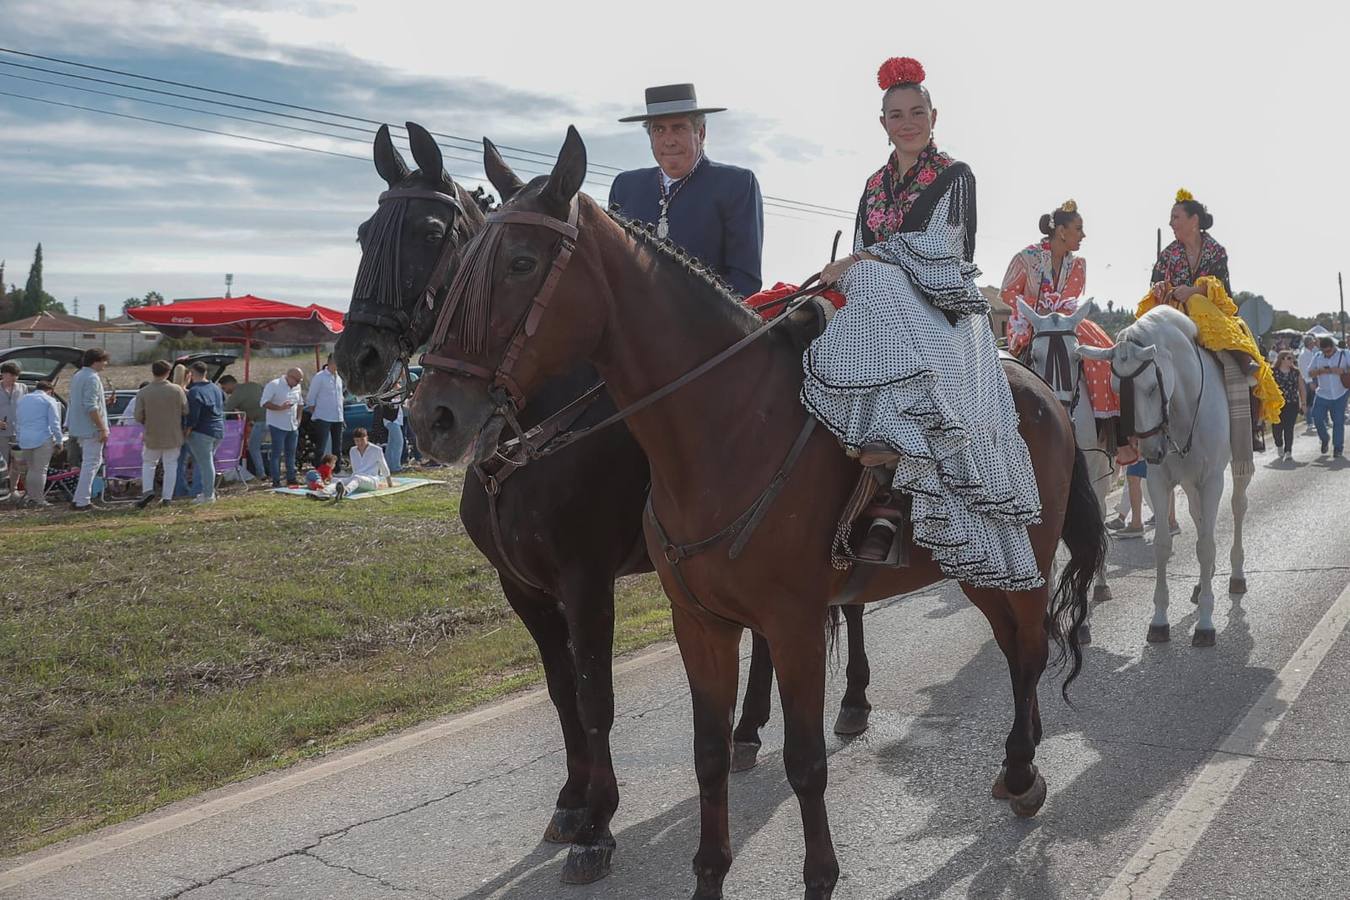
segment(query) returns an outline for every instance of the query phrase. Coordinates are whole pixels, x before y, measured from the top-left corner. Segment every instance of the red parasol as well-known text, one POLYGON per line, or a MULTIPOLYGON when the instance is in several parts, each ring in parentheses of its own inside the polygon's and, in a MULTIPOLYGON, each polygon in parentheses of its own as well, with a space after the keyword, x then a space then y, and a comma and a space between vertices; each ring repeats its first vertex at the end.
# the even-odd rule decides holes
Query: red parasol
POLYGON ((151 325, 170 337, 199 337, 222 342, 243 343, 245 348, 245 381, 249 378, 250 349, 252 344, 299 345, 317 345, 333 340, 343 329, 343 313, 313 304, 303 307, 248 295, 239 297, 180 301, 165 305, 132 308, 126 311, 131 317, 151 325))

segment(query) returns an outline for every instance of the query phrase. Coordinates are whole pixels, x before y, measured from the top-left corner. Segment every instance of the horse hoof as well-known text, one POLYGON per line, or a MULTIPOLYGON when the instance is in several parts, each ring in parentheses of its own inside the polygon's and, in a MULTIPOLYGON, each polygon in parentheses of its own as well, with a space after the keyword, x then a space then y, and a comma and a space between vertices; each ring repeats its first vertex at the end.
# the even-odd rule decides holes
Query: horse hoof
POLYGON ((733 746, 731 768, 732 773, 746 771, 755 767, 757 763, 757 756, 761 744, 755 743, 736 741, 733 746))
POLYGON ((859 707, 841 706, 834 727, 834 734, 842 736, 851 736, 860 734, 866 731, 869 725, 870 707, 859 707))
POLYGON ((1009 802, 1012 809, 1017 816, 1026 818, 1034 816, 1042 808, 1047 796, 1047 785, 1042 775, 1037 771, 1032 785, 1027 791, 1020 795, 1010 796, 1009 802))
POLYGON ((993 784, 991 792, 992 797, 997 800, 1007 800, 1012 797, 1006 786, 1005 780, 1006 774, 1006 766, 1000 768, 1000 770, 993 784))
POLYGON ((1193 647, 1210 647, 1215 646, 1216 640, 1216 630, 1212 629, 1196 629, 1193 635, 1192 644, 1193 647))
POLYGON ((1092 642, 1092 638, 1090 626, 1085 623, 1079 627, 1077 632, 1078 636, 1078 642, 1080 646, 1089 646, 1092 642))
POLYGON ((1170 641, 1170 625, 1166 624, 1162 625, 1150 625, 1148 630, 1147 639, 1148 643, 1164 643, 1170 641))
POLYGON ((1099 584, 1094 587, 1093 601, 1098 603, 1110 601, 1114 598, 1111 587, 1105 584, 1099 584))
POLYGON ((1245 594, 1247 591, 1247 583, 1245 577, 1231 577, 1229 584, 1229 594, 1245 594))
POLYGON ((1193 589, 1190 600, 1193 605, 1198 605, 1201 590, 1200 585, 1197 584, 1193 589))
POLYGON ((606 844, 586 845, 572 845, 561 875, 561 882, 569 884, 589 884, 599 880, 610 874, 614 845, 612 840, 606 844))
POLYGON ((588 812, 587 808, 571 809, 557 808, 554 813, 545 831, 544 840, 549 843, 564 844, 571 844, 586 821, 588 812))

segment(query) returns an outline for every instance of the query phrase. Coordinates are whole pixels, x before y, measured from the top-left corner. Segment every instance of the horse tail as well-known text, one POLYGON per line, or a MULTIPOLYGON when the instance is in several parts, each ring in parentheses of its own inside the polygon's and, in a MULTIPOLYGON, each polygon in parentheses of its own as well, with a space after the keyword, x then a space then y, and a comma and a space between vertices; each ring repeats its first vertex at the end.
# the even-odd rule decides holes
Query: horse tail
POLYGON ((837 666, 838 660, 838 640, 839 630, 842 620, 842 611, 840 606, 831 604, 828 608, 826 628, 827 632, 827 656, 832 658, 837 666))
POLYGON ((1070 560, 1059 575, 1047 617, 1050 635, 1055 640, 1058 650, 1057 665, 1062 665, 1071 657, 1072 665, 1061 691, 1067 701, 1069 686, 1080 673, 1082 666, 1082 652, 1079 642, 1079 631, 1088 616, 1088 593, 1097 573, 1104 563, 1107 547, 1107 535, 1100 506, 1083 451, 1075 448, 1075 458, 1066 512, 1060 536, 1070 552, 1070 560))

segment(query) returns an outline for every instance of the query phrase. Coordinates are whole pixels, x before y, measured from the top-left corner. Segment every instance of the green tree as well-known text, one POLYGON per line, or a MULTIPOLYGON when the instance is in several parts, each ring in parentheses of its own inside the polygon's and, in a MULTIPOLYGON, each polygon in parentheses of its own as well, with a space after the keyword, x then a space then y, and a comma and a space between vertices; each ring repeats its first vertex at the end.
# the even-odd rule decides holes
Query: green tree
POLYGON ((15 304, 16 317, 21 318, 36 315, 44 311, 65 312, 65 307, 43 289, 43 261, 42 244, 36 246, 34 257, 21 298, 15 304))

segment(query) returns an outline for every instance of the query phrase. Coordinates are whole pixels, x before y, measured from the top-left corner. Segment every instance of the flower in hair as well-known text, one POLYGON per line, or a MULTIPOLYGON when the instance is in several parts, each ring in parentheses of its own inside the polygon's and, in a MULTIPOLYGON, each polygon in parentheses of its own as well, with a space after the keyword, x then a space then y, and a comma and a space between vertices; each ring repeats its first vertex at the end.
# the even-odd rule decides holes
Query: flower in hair
POLYGON ((1069 199, 1063 203, 1059 209, 1059 211, 1066 213, 1077 213, 1078 208, 1075 200, 1069 199))
POLYGON ((918 60, 907 57, 892 57, 884 62, 879 68, 877 79, 881 90, 888 90, 896 85, 909 84, 921 84, 925 80, 926 74, 922 65, 918 60))
POLYGON ((1185 188, 1179 188, 1176 194, 1176 203, 1182 203, 1195 200, 1194 195, 1185 188))

